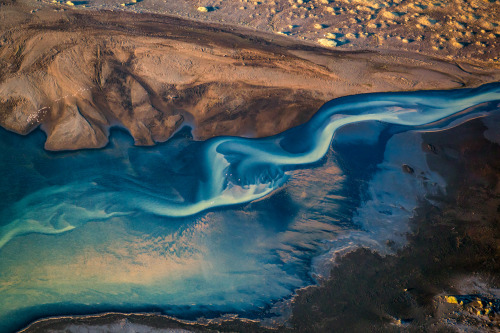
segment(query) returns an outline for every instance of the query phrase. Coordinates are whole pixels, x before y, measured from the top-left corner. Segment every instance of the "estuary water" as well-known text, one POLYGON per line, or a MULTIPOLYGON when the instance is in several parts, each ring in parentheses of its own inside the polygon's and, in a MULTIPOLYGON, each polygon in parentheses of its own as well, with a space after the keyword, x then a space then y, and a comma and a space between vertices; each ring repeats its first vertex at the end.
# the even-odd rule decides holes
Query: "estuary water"
POLYGON ((418 202, 431 194, 445 193, 447 183, 427 166, 422 133, 450 128, 473 118, 483 117, 486 128, 500 111, 500 84, 489 84, 475 89, 368 94, 339 98, 325 104, 307 123, 272 137, 262 138, 217 137, 206 141, 194 141, 189 127, 185 127, 167 142, 151 147, 135 147, 129 134, 119 129, 111 130, 110 145, 103 149, 53 153, 43 150, 44 134, 38 130, 24 137, 0 129, 0 185, 3 195, 0 205, 0 332, 14 331, 39 318, 68 314, 84 314, 108 311, 154 311, 189 319, 234 313, 253 318, 273 315, 267 312, 274 302, 290 297, 296 289, 312 284, 320 276, 326 276, 334 254, 363 245, 386 253, 388 240, 397 247, 404 244, 409 221, 418 202), (402 171, 405 164, 411 167, 412 172, 402 171))

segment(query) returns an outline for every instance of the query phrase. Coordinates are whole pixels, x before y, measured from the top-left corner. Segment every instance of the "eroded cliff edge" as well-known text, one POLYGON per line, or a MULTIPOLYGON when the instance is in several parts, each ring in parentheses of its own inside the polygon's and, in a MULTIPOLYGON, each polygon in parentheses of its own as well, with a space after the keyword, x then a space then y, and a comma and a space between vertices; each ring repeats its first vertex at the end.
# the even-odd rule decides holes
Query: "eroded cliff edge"
POLYGON ((28 5, 21 3, 4 3, 0 8, 2 15, 0 42, 0 126, 24 135, 39 127, 47 134, 46 150, 66 150, 106 146, 110 126, 121 126, 128 130, 138 145, 149 145, 167 140, 184 122, 193 126, 195 136, 200 139, 221 135, 263 136, 275 134, 304 122, 325 102, 339 96, 369 92, 456 88, 500 80, 500 71, 497 67, 480 68, 464 63, 451 63, 441 59, 394 51, 366 52, 333 51, 282 37, 237 28, 201 23, 165 16, 111 12, 94 12, 73 10, 57 11, 43 6, 32 13, 28 5))

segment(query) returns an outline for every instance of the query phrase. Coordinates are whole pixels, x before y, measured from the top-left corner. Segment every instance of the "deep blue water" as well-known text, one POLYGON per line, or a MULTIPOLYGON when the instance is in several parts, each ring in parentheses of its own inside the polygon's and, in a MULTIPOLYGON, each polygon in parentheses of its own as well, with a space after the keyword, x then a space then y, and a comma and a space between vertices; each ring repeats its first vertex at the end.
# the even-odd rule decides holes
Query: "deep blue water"
POLYGON ((314 283, 313 274, 325 273, 326 264, 335 252, 358 246, 368 246, 383 252, 388 239, 403 245, 408 222, 418 201, 430 193, 444 192, 447 184, 428 167, 422 149, 422 132, 434 130, 444 130, 474 117, 488 117, 499 112, 500 84, 489 84, 476 89, 369 94, 340 98, 325 104, 308 123, 272 137, 257 139, 218 137, 203 142, 193 140, 187 126, 165 143, 152 147, 135 147, 129 135, 121 130, 112 130, 110 144, 105 149, 55 153, 43 150, 44 135, 40 130, 24 137, 0 129, 0 187, 4 196, 0 206, 0 332, 13 331, 38 318, 66 314, 82 314, 109 311, 158 311, 189 319, 231 312, 258 318, 276 301, 290 296, 295 289, 314 283), (431 187, 401 170, 402 163, 407 163, 429 180, 431 187))

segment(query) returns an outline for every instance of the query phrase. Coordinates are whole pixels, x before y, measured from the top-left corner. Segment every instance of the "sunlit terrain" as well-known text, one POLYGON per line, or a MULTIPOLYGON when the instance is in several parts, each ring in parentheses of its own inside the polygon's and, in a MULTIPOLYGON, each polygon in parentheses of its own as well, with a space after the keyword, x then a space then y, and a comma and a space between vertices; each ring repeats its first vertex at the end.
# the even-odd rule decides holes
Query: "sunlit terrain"
POLYGON ((325 104, 308 123, 269 138, 254 139, 223 137, 202 141, 192 140, 189 127, 182 129, 168 142, 152 147, 135 147, 126 132, 115 130, 109 146, 101 150, 51 153, 41 149, 44 137, 40 131, 24 137, 2 131, 2 187, 7 195, 2 203, 0 304, 3 330, 17 329, 35 318, 53 315, 97 313, 107 311, 157 311, 187 319, 230 312, 243 314, 250 318, 260 316, 275 302, 290 296, 294 290, 312 283, 314 274, 325 274, 322 268, 335 251, 364 246, 388 253, 387 240, 403 246, 409 220, 420 199, 446 191, 443 179, 428 168, 422 149, 422 133, 445 130, 473 118, 490 116, 497 112, 500 93, 498 83, 477 88, 451 91, 373 94, 345 97, 325 104))

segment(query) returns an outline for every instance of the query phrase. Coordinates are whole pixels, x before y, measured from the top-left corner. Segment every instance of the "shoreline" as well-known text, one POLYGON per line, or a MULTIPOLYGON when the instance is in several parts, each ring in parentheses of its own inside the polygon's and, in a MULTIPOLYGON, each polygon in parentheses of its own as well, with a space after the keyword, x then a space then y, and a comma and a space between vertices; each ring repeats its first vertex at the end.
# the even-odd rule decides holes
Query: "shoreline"
POLYGON ((227 329, 233 325, 237 325, 241 328, 255 332, 267 332, 280 330, 280 328, 261 327, 257 321, 241 318, 233 314, 228 314, 219 318, 210 319, 194 321, 183 320, 173 317, 167 315, 151 313, 132 313, 106 312, 93 315, 50 317, 37 320, 21 330, 16 332, 20 333, 41 332, 45 329, 52 330, 57 330, 57 327, 64 327, 69 324, 76 324, 80 323, 90 325, 96 324, 104 326, 111 324, 116 324, 123 325, 124 322, 130 325, 136 325, 143 328, 150 329, 166 330, 171 329, 183 329, 189 332, 220 332, 216 329, 224 328, 227 324, 227 329))
MULTIPOLYGON (((448 189, 446 195, 440 195, 432 197, 433 205, 424 200, 417 208, 415 216, 410 219, 411 231, 408 236, 409 240, 404 247, 393 254, 382 255, 378 252, 368 248, 362 247, 341 256, 332 270, 333 274, 329 279, 320 281, 319 285, 314 285, 296 290, 290 303, 293 311, 291 322, 296 327, 303 327, 300 321, 303 315, 300 311, 309 311, 304 309, 303 301, 310 298, 309 294, 314 293, 334 281, 336 273, 359 276, 365 276, 360 273, 352 273, 352 268, 346 270, 346 266, 362 262, 361 269, 373 269, 370 263, 367 267, 367 257, 380 263, 381 267, 385 267, 385 262, 392 262, 406 256, 412 256, 412 247, 421 248, 427 246, 427 242, 436 247, 436 242, 431 239, 422 238, 422 234, 434 234, 432 220, 446 218, 442 211, 455 211, 456 201, 463 191, 471 192, 469 198, 484 195, 481 189, 485 186, 491 190, 495 181, 498 181, 498 174, 491 167, 484 175, 482 170, 477 169, 478 165, 486 155, 488 166, 500 155, 500 149, 498 145, 482 138, 486 128, 482 120, 476 118, 467 121, 454 128, 441 132, 424 132, 423 137, 422 149, 427 157, 427 162, 432 169, 447 179, 448 189), (453 151, 464 151, 464 148, 472 149, 476 152, 471 154, 472 160, 460 154, 458 158, 453 151), (457 182, 457 177, 463 177, 465 169, 467 182, 457 182), (484 149, 489 149, 489 154, 484 155, 484 149), (469 189, 470 182, 476 186, 469 189), (478 170, 480 179, 476 179, 478 170), (453 140, 460 137, 459 141, 453 140), (486 186, 482 183, 486 181, 486 186)), ((226 327, 236 327, 241 330, 250 325, 252 331, 288 331, 287 326, 260 326, 267 320, 259 321, 249 321, 231 314, 203 322, 178 320, 173 317, 162 315, 134 313, 133 314, 105 313, 100 315, 82 316, 70 316, 41 319, 31 324, 20 332, 37 332, 45 328, 52 329, 61 325, 96 325, 96 321, 104 320, 105 324, 98 325, 110 325, 124 321, 140 325, 153 321, 162 323, 159 328, 171 328, 171 325, 185 325, 180 328, 209 331, 212 329, 224 331, 226 327), (133 317, 132 321, 128 320, 133 317)), ((391 313, 382 315, 377 321, 374 317, 368 322, 361 322, 369 327, 380 327, 372 325, 391 325, 398 327, 404 323, 409 326, 412 319, 391 313)), ((424 302, 415 311, 429 311, 428 302, 442 302, 440 297, 436 301, 435 294, 439 296, 453 294, 453 288, 435 290, 433 295, 427 295, 424 291, 413 292, 417 303, 424 302)), ((472 216, 479 211, 492 218, 491 208, 485 214, 482 205, 475 207, 464 208, 463 216, 472 216)), ((446 221, 444 225, 438 226, 443 234, 437 237, 447 239, 449 232, 455 229, 452 221, 446 221)), ((343 295, 337 297, 341 300, 347 301, 346 297, 354 298, 351 302, 358 298, 358 294, 354 290, 348 297, 345 292, 336 291, 343 295)), ((436 288, 428 283, 417 284, 404 290, 410 290, 422 288, 436 288)), ((417 320, 418 325, 429 325, 421 316, 417 320)), ((388 274, 386 279, 398 279, 400 274, 388 274)), ((439 260, 461 260, 461 258, 445 257, 439 260)), ((487 199, 500 204, 497 198, 486 196, 487 199)), ((446 274, 444 282, 440 282, 443 286, 451 280, 446 274)), ((400 281, 393 286, 403 289, 400 281)), ((348 318, 344 324, 354 324, 348 318)), ((349 281, 349 277, 343 277, 342 281, 349 281)), ((348 315, 355 315, 360 311, 354 311, 348 315)), ((456 208, 461 211, 463 203, 456 208)), ((393 269, 390 263, 387 269, 393 269)), ((469 258, 475 266, 473 258, 469 258)), ((488 200, 486 205, 492 205, 488 200)), ((446 312, 442 315, 451 315, 446 312)), ((315 318, 320 323, 321 319, 315 318)), ((382 326, 387 328, 393 326, 382 326)), ((387 303, 382 303, 390 307, 387 303)), ((425 258, 424 261, 431 258, 425 258)), ((309 315, 305 315, 307 319, 309 315)))
POLYGON ((30 7, 20 1, 20 5, 2 5, 0 12, 9 10, 9 17, 0 27, 5 31, 0 37, 0 126, 20 134, 26 134, 40 127, 47 135, 46 150, 69 150, 104 147, 108 141, 109 127, 117 124, 127 129, 138 145, 153 145, 167 140, 185 121, 193 126, 195 138, 202 139, 223 135, 262 137, 276 134, 305 122, 326 102, 341 96, 374 92, 428 90, 445 90, 463 87, 475 87, 485 83, 500 81, 500 68, 492 65, 484 68, 450 59, 446 60, 405 51, 338 50, 319 47, 286 37, 222 25, 197 22, 155 14, 135 14, 124 12, 94 12, 76 9, 55 12, 45 4, 35 14, 27 14, 30 7))
POLYGON ((500 204, 498 163, 494 160, 500 156, 500 146, 482 137, 486 129, 481 119, 473 119, 447 131, 424 133, 425 142, 422 147, 431 168, 447 179, 447 191, 445 195, 433 196, 419 205, 410 221, 411 231, 406 245, 394 254, 382 255, 368 248, 359 248, 339 258, 332 269, 330 278, 308 289, 299 290, 295 299, 291 323, 299 331, 313 327, 318 331, 339 330, 370 330, 379 329, 396 332, 402 329, 411 330, 452 329, 457 325, 472 330, 481 328, 492 333, 500 321, 500 312, 470 313, 466 305, 454 304, 448 301, 449 295, 474 299, 487 299, 491 302, 498 302, 500 294, 492 295, 490 290, 500 290, 500 281, 496 275, 500 253, 495 246, 498 234, 497 208, 500 204), (478 284, 483 285, 482 289, 474 287, 478 284), (466 287, 468 280, 474 281, 466 287))
MULTIPOLYGON (((155 14, 139 14, 69 10, 49 14, 52 8, 42 5, 41 14, 49 16, 45 21, 31 18, 19 27, 11 27, 2 36, 0 57, 0 124, 11 131, 23 134, 39 129, 47 134, 46 150, 73 150, 102 147, 108 144, 109 128, 117 123, 128 131, 138 145, 151 145, 168 140, 185 122, 190 122, 196 139, 205 139, 223 134, 259 137, 275 134, 305 122, 326 102, 337 97, 366 92, 403 91, 431 89, 446 90, 462 86, 475 87, 485 83, 500 81, 500 68, 494 64, 488 68, 475 68, 473 64, 435 58, 407 51, 379 50, 372 51, 330 50, 289 38, 270 35, 259 30, 252 32, 246 29, 198 22, 192 27, 192 21, 155 14), (46 50, 26 51, 21 45, 41 43, 42 38, 60 48, 57 57, 46 50), (158 73, 157 69, 174 65, 167 57, 188 61, 191 57, 198 58, 196 65, 184 63, 174 71, 158 73), (41 84, 48 78, 36 76, 43 71, 50 72, 51 81, 57 89, 41 84), (18 84, 31 84, 30 94, 18 95, 18 84), (62 73, 73 65, 70 82, 62 73), (17 69, 3 66, 14 58, 17 69), (81 42, 82 34, 90 33, 91 37, 81 42), (245 52, 230 53, 235 46, 245 52), (71 43, 69 50, 61 46, 65 43, 71 43), (236 73, 238 79, 225 78, 236 73), (74 85, 76 81, 83 81, 84 85, 74 85), (80 51, 83 57, 74 57, 80 51), (200 44, 201 37, 208 41, 200 44), (106 33, 117 34, 110 37, 106 33)), ((207 324, 179 320, 165 315, 105 313, 89 316, 67 316, 39 319, 19 332, 38 332, 41 325, 52 325, 110 319, 114 323, 133 318, 139 322, 151 319, 189 328, 215 330, 245 329, 266 331, 270 329, 252 321, 232 317, 208 320, 207 324)), ((348 265, 350 260, 373 257, 383 263, 387 260, 362 247, 342 256, 340 265, 348 265)), ((429 215, 439 216, 440 211, 424 205, 412 220, 421 221, 429 215)), ((298 290, 298 296, 294 295, 292 303, 298 302, 321 286, 312 285, 298 290)), ((401 318, 391 318, 385 313, 383 324, 401 326, 401 318)), ((467 203, 451 196, 439 199, 445 205, 449 202, 467 203)), ((489 181, 499 175, 490 170, 484 178, 489 181)), ((423 146, 432 161, 435 152, 423 146)), ((297 323, 301 314, 296 312, 292 318, 297 323)), ((439 160, 434 167, 444 173, 439 160)), ((468 217, 479 207, 469 207, 468 217)), ((287 331, 287 327, 277 326, 274 330, 287 331)), ((455 191, 461 191, 465 185, 461 184, 455 191)), ((428 324, 419 317, 418 323, 428 324)))

